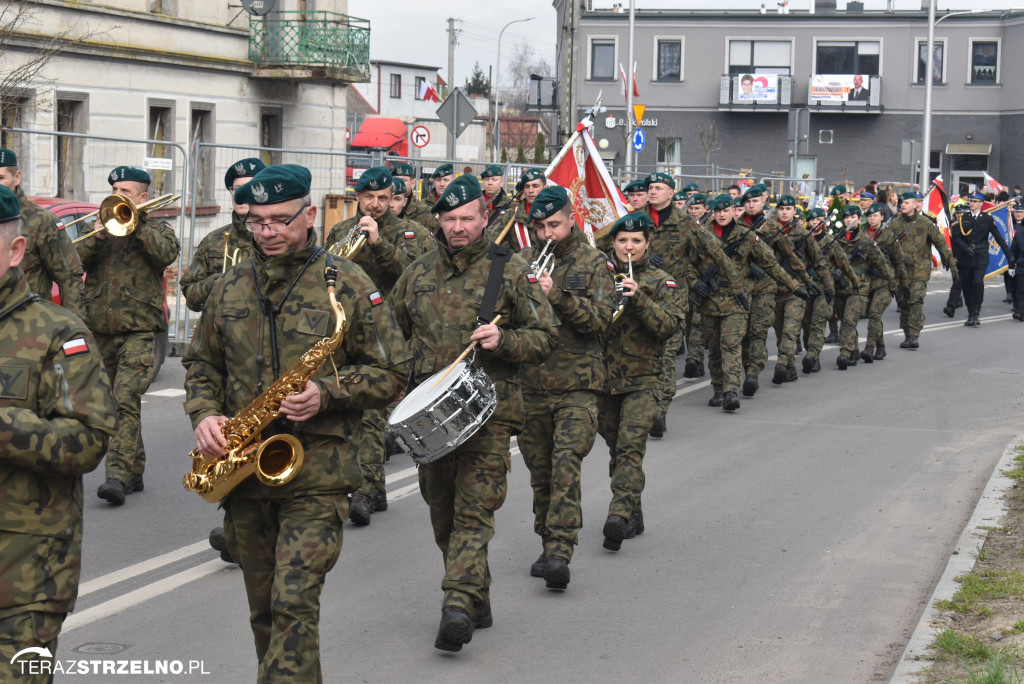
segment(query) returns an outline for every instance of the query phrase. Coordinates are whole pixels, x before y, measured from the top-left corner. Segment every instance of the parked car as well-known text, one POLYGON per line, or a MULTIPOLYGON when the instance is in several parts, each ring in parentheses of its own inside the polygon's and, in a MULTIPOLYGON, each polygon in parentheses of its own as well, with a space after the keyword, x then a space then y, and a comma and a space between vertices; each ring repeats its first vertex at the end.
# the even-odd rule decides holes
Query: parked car
MULTIPOLYGON (((51 212, 66 225, 99 210, 99 205, 88 202, 58 198, 34 197, 28 199, 51 212)), ((168 331, 157 332, 154 353, 154 367, 153 378, 156 378, 168 351, 168 331)), ((69 238, 73 240, 92 231, 94 227, 94 222, 91 218, 66 228, 69 238)), ((169 309, 166 302, 166 295, 168 287, 168 278, 166 270, 163 277, 163 288, 165 295, 163 306, 165 316, 165 320, 169 321, 169 309)), ((58 286, 54 283, 51 290, 51 300, 60 305, 60 296, 58 286)))

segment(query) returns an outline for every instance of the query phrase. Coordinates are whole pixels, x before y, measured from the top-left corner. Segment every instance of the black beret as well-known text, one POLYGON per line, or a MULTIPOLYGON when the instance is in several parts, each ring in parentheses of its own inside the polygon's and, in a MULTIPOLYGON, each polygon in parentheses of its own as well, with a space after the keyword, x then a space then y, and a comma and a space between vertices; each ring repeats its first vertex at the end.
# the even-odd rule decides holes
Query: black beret
POLYGON ((504 176, 504 172, 500 166, 496 164, 492 164, 487 166, 484 170, 479 176, 482 180, 483 179, 494 177, 500 177, 504 176))
POLYGON ((411 164, 400 162, 393 165, 390 172, 393 176, 407 176, 411 178, 415 176, 415 172, 411 164))
POLYGON ((482 196, 482 189, 476 177, 471 174, 463 174, 450 183, 431 209, 431 213, 436 214, 452 210, 469 203, 482 196))
POLYGON ((612 236, 619 232, 628 232, 649 231, 651 227, 651 221, 647 214, 642 212, 632 212, 623 217, 619 218, 613 225, 608 234, 612 236))
POLYGON ((564 207, 569 202, 569 196, 567 191, 563 188, 559 186, 550 186, 543 189, 537 196, 532 204, 529 219, 533 221, 549 218, 564 207))
POLYGON ((13 167, 18 165, 16 154, 11 149, 0 147, 0 167, 13 167))
POLYGON ((118 166, 112 171, 108 177, 108 182, 112 187, 116 182, 123 181, 130 181, 139 182, 148 185, 151 183, 151 177, 145 170, 127 166, 118 166))
POLYGON ((436 168, 430 177, 431 179, 454 175, 454 169, 451 163, 446 163, 436 168))
POLYGON ((276 204, 303 197, 310 192, 312 178, 309 170, 303 166, 291 164, 282 164, 267 167, 259 172, 247 183, 239 188, 235 193, 235 203, 240 204, 250 204, 263 205, 276 204))
POLYGON ((4 185, 0 185, 0 222, 6 222, 20 218, 20 206, 19 201, 15 193, 4 185))
POLYGON ((648 186, 652 183, 656 182, 665 184, 674 190, 675 186, 675 180, 671 175, 661 172, 653 172, 645 179, 648 186))
POLYGON ((391 187, 393 180, 391 173, 383 166, 376 166, 364 170, 357 181, 355 188, 356 193, 368 190, 374 191, 383 190, 391 187))

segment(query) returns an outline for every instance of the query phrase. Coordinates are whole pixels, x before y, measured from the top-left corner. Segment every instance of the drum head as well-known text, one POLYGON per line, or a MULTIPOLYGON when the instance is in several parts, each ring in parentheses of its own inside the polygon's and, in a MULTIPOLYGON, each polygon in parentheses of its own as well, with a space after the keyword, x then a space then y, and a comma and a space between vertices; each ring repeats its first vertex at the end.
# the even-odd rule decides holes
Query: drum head
POLYGON ((389 423, 394 424, 405 421, 442 396, 462 377, 467 365, 467 361, 461 361, 456 365, 442 382, 435 387, 438 378, 444 373, 447 368, 432 375, 407 395, 396 407, 389 418, 389 423))

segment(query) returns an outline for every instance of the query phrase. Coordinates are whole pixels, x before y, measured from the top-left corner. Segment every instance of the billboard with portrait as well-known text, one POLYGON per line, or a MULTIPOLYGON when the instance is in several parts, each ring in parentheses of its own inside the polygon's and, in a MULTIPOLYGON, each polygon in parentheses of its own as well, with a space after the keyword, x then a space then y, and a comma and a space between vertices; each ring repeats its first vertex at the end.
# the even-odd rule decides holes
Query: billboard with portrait
POLYGON ((850 103, 857 102, 868 102, 870 98, 870 76, 858 74, 817 74, 812 77, 809 96, 809 100, 836 104, 844 102, 850 103))
POLYGON ((777 74, 742 74, 734 77, 734 101, 738 103, 771 102, 778 102, 778 94, 779 78, 777 74))

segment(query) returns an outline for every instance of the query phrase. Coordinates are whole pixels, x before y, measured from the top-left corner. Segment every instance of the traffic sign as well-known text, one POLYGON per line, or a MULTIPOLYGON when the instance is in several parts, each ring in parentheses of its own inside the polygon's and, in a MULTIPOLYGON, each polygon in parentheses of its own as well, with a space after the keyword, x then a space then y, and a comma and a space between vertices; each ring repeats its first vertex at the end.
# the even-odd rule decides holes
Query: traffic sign
POLYGON ((460 135, 468 124, 476 117, 477 113, 470 100, 457 86, 438 108, 436 114, 455 139, 460 135))
POLYGON ((637 152, 643 151, 645 144, 645 135, 642 129, 638 127, 634 132, 631 139, 633 149, 637 152))
POLYGON ((424 125, 417 125, 412 130, 410 134, 410 139, 413 145, 418 148, 423 148, 430 142, 430 132, 424 125))

